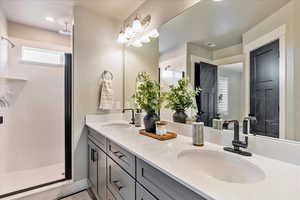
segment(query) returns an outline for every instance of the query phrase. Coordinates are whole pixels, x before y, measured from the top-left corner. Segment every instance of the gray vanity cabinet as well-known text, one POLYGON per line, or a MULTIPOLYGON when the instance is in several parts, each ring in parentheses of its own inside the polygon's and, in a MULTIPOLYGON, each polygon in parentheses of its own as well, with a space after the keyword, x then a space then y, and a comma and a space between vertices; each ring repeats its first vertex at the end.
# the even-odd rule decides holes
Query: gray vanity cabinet
POLYGON ((146 188, 152 194, 158 199, 161 200, 205 200, 204 198, 195 193, 176 181, 145 162, 139 159, 137 159, 137 181, 146 188))
POLYGON ((181 184, 174 180, 174 179, 145 162, 146 161, 141 160, 119 145, 111 141, 93 130, 89 130, 88 140, 89 162, 89 172, 88 176, 91 187, 98 200, 205 200, 205 199, 181 184))
POLYGON ((97 144, 98 147, 105 152, 106 152, 106 140, 105 136, 102 135, 92 129, 89 128, 88 131, 88 135, 89 139, 93 141, 93 143, 97 144))
POLYGON ((107 190, 107 199, 105 200, 116 200, 116 199, 108 189, 107 190))
POLYGON ((98 196, 100 200, 106 200, 106 154, 96 145, 90 140, 88 143, 89 164, 88 169, 88 178, 91 185, 91 188, 94 193, 98 196))
POLYGON ((127 172, 133 177, 135 177, 135 156, 130 153, 123 148, 111 141, 107 141, 107 154, 117 163, 127 172))
POLYGON ((156 198, 151 194, 147 191, 141 186, 137 183, 136 186, 136 200, 157 200, 157 198, 156 198))
POLYGON ((134 200, 135 198, 135 180, 114 161, 108 157, 107 160, 107 174, 108 172, 107 181, 107 186, 112 193, 116 200, 134 200))
POLYGON ((102 200, 106 200, 106 181, 107 177, 106 164, 106 155, 102 150, 98 149, 98 155, 99 153, 98 160, 98 195, 102 200))
POLYGON ((88 177, 90 185, 91 188, 95 195, 98 191, 97 187, 98 185, 98 179, 97 170, 98 164, 96 159, 97 155, 97 150, 96 145, 89 141, 88 144, 88 157, 89 155, 88 164, 88 177))

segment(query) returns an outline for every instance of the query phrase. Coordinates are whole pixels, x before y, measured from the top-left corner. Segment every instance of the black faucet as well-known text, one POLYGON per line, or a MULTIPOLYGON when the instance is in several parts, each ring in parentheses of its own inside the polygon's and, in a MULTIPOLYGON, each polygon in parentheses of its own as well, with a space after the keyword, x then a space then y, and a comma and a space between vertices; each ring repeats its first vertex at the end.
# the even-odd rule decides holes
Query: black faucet
POLYGON ((253 133, 251 134, 256 135, 255 131, 252 131, 252 127, 251 126, 256 124, 257 122, 257 120, 255 116, 250 114, 249 113, 248 117, 245 117, 243 121, 243 132, 244 134, 248 134, 253 133))
POLYGON ((125 113, 127 111, 131 111, 132 112, 132 116, 130 124, 134 125, 135 123, 135 109, 123 109, 123 113, 125 113))
POLYGON ((248 146, 248 136, 245 137, 245 142, 240 141, 239 134, 239 122, 236 120, 232 120, 228 121, 224 121, 223 126, 224 127, 229 127, 227 126, 231 123, 234 123, 234 138, 232 142, 233 148, 229 147, 224 147, 224 150, 227 151, 234 153, 236 153, 245 156, 252 156, 252 154, 248 152, 240 150, 240 148, 247 148, 248 146))

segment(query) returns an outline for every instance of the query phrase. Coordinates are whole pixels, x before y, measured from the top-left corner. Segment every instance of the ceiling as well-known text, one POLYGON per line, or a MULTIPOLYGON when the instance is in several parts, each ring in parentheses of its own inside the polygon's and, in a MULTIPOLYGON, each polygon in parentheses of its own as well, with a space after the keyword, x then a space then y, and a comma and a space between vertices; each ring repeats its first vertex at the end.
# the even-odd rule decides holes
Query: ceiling
POLYGON ((291 0, 226 0, 219 2, 215 2, 211 0, 201 0, 201 1, 191 8, 190 8, 164 25, 160 29, 160 52, 163 53, 169 50, 182 45, 187 42, 191 42, 200 46, 204 46, 209 42, 214 42, 217 46, 212 49, 217 50, 238 44, 242 42, 242 34, 246 32, 251 28, 278 10, 289 2, 291 0))
POLYGON ((8 20, 28 25, 34 26, 51 30, 56 31, 63 29, 65 20, 72 22, 73 14, 73 9, 74 1, 70 0, 0 0, 0 5, 6 16, 8 20), (53 17, 55 20, 55 22, 49 22, 44 19, 47 17, 53 17))
POLYGON ((117 19, 122 21, 126 19, 139 7, 147 0, 79 0, 79 5, 83 7, 87 8, 93 11, 102 15, 117 19))
POLYGON ((34 26, 50 30, 57 31, 63 29, 65 21, 72 23, 73 19, 73 9, 74 5, 78 5, 84 7, 104 16, 114 18, 120 20, 124 20, 142 4, 146 0, 0 0, 0 6, 9 20, 20 23, 34 26), (46 17, 51 17, 55 19, 55 22, 50 22, 45 20, 46 17))

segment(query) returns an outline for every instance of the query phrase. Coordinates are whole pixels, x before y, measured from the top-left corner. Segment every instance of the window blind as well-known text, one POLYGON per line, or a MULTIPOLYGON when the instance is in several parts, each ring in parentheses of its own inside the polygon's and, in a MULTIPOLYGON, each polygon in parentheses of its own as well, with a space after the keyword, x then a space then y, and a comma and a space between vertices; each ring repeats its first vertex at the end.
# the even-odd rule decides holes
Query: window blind
POLYGON ((228 97, 229 93, 228 82, 228 77, 219 77, 218 84, 218 112, 221 114, 228 114, 228 97))

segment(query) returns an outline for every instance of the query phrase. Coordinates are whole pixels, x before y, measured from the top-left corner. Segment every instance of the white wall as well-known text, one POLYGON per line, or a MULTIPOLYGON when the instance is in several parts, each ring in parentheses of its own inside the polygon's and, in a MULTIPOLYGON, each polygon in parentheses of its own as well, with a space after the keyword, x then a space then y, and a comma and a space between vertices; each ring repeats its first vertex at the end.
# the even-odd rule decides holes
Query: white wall
POLYGON ((136 78, 139 72, 148 72, 154 80, 158 81, 159 57, 159 48, 158 39, 151 39, 151 42, 146 44, 139 48, 133 47, 125 47, 124 56, 124 65, 125 75, 124 88, 125 96, 124 94, 125 102, 125 107, 128 108, 133 106, 133 101, 132 96, 135 92, 136 78))
POLYGON ((89 10, 79 7, 75 7, 74 13, 75 17, 74 34, 74 66, 73 111, 73 118, 74 156, 74 180, 80 180, 87 177, 87 138, 86 131, 84 128, 85 121, 84 120, 86 114, 101 113, 98 109, 98 97, 99 87, 98 83, 101 74, 104 70, 108 70, 112 72, 114 76, 113 87, 115 95, 115 101, 122 102, 123 100, 123 62, 122 46, 116 42, 121 25, 121 22, 102 16, 96 14, 89 10))
MULTIPOLYGON (((136 11, 140 14, 147 15, 151 15, 151 22, 150 24, 145 31, 147 32, 159 27, 167 22, 179 14, 183 12, 187 9, 199 2, 199 0, 174 0, 171 1, 146 0, 136 11)), ((136 12, 134 12, 125 20, 128 21, 132 21, 136 16, 136 12)))
POLYGON ((269 17, 250 29, 250 30, 243 34, 243 45, 249 44, 251 42, 266 34, 271 32, 283 24, 287 24, 291 26, 289 27, 292 28, 290 23, 292 19, 293 15, 294 3, 294 1, 292 1, 286 5, 269 17))
MULTIPOLYGON (((300 33, 300 25, 299 21, 300 17, 300 11, 299 13, 300 7, 300 1, 295 1, 294 6, 294 13, 293 11, 294 17, 293 16, 294 22, 294 47, 295 51, 294 52, 294 64, 295 68, 294 75, 294 89, 295 93, 294 100, 294 108, 295 112, 294 116, 295 124, 295 131, 299 132, 300 128, 300 106, 299 102, 300 96, 300 76, 299 78, 300 72, 300 37, 299 39, 300 33)), ((296 134, 296 140, 300 142, 300 134, 296 134)))
POLYGON ((194 64, 193 57, 197 57, 201 59, 205 59, 203 61, 204 63, 206 59, 206 63, 212 63, 212 59, 213 51, 209 49, 202 47, 199 46, 191 43, 187 43, 187 67, 186 71, 188 78, 189 76, 192 81, 194 78, 194 74, 193 76, 194 70, 194 64))
POLYGON ((203 58, 210 60, 214 59, 213 58, 212 55, 213 57, 213 51, 207 48, 202 47, 194 44, 192 43, 187 43, 187 48, 188 58, 192 55, 203 58))
MULTIPOLYGON (((0 76, 6 66, 7 62, 7 43, 4 41, 0 41, 0 76)), ((7 21, 5 16, 1 9, 0 10, 0 36, 7 36, 7 21)))
POLYGON ((216 50, 213 51, 213 60, 217 60, 229 57, 237 56, 238 55, 242 55, 243 53, 243 45, 241 44, 236 44, 238 45, 233 45, 233 46, 222 49, 216 50))
POLYGON ((187 46, 185 43, 184 45, 176 47, 165 52, 161 52, 159 58, 159 65, 161 68, 169 66, 174 70, 180 70, 185 72, 186 70, 187 50, 187 46))
MULTIPOLYGON (((295 72, 294 61, 294 55, 295 51, 294 47, 294 43, 296 39, 295 30, 294 32, 295 27, 297 18, 294 18, 294 13, 299 11, 296 11, 295 2, 298 1, 293 0, 272 15, 255 26, 243 35, 243 43, 244 47, 250 43, 267 34, 273 31, 281 26, 285 24, 286 26, 286 78, 286 103, 286 137, 289 139, 294 140, 296 135, 295 128, 296 121, 294 116, 295 114, 295 104, 298 100, 293 96, 297 93, 295 89, 294 91, 294 86, 298 77, 295 72)), ((245 84, 248 85, 248 79, 245 79, 245 84)), ((247 72, 247 65, 245 65, 246 69, 247 72)))
POLYGON ((59 34, 56 32, 30 26, 10 21, 8 23, 8 33, 10 37, 20 38, 33 41, 37 41, 44 42, 52 44, 60 45, 64 46, 71 47, 71 38, 72 37, 59 34))
POLYGON ((239 120, 240 121, 242 120, 244 116, 242 116, 243 104, 242 100, 243 92, 243 73, 235 70, 230 69, 226 69, 226 65, 222 66, 219 66, 218 73, 219 76, 226 77, 228 78, 228 112, 226 115, 222 115, 222 119, 228 120, 235 119, 239 120))
MULTIPOLYGON (((161 69, 161 73, 167 69, 168 70, 176 72, 185 72, 186 74, 187 64, 187 44, 183 44, 185 45, 178 46, 168 50, 169 51, 162 52, 160 53, 159 62, 159 66, 161 69)), ((169 109, 164 108, 165 104, 164 103, 160 112, 160 116, 161 120, 172 120, 173 111, 169 109)), ((169 91, 169 86, 170 85, 166 84, 166 81, 162 75, 161 77, 161 81, 160 83, 161 91, 165 92, 169 91)), ((176 78, 172 79, 176 81, 176 78)))
MULTIPOLYGON (((8 59, 8 47, 6 42, 2 41, 0 41, 0 76, 4 74, 4 71, 7 65, 8 59)), ((7 36, 7 23, 6 18, 1 9, 0 10, 0 36, 7 36)), ((7 87, 7 85, 5 81, 0 79, 0 97, 2 92, 3 93, 4 93, 7 87)), ((1 125, 0 126, 0 135, 3 134, 7 134, 7 126, 1 125)), ((1 109, 0 107, 0 116, 6 115, 7 111, 6 109, 1 109)), ((2 158, 5 156, 5 152, 0 150, 0 158, 2 158)), ((5 168, 3 164, 0 164, 0 174, 2 170, 3 172, 5 168)), ((4 146, 3 140, 0 140, 0 146, 4 146)))

